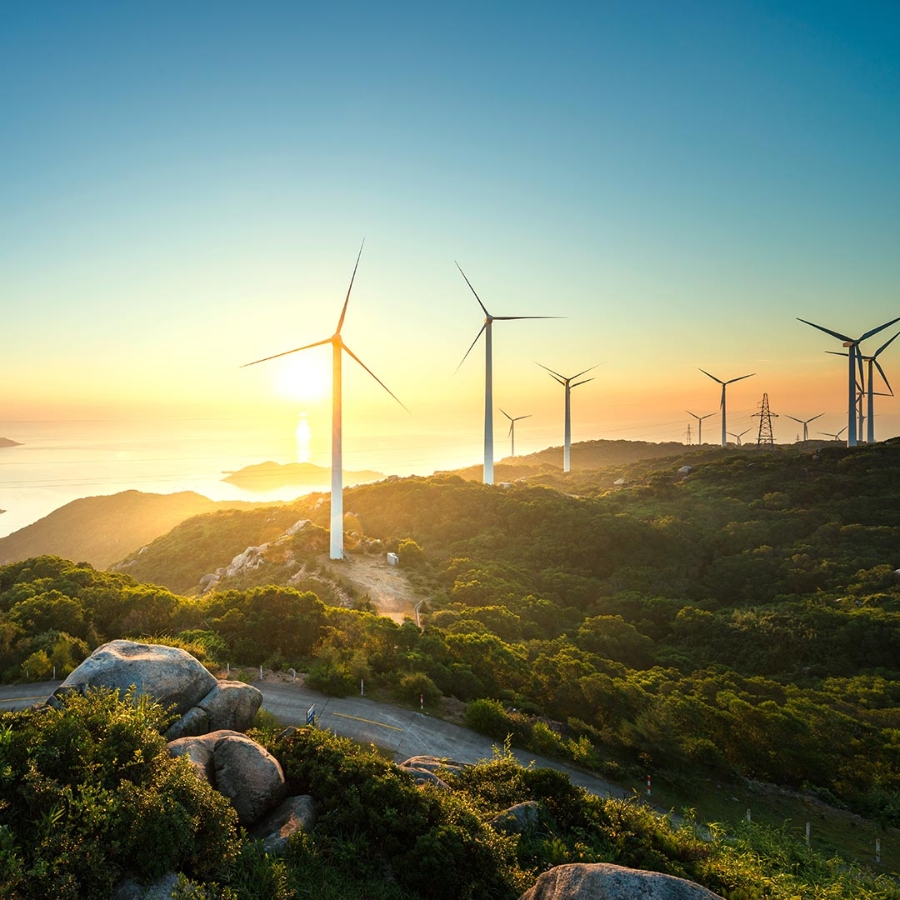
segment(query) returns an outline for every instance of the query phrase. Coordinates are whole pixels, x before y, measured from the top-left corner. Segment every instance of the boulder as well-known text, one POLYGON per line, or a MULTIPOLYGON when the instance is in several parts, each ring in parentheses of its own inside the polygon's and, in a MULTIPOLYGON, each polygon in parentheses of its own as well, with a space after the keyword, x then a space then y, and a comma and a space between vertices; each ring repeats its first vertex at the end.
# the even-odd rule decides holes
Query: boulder
POLYGON ((236 681, 221 681, 196 705, 208 714, 210 731, 222 730, 246 731, 251 725, 262 703, 262 693, 254 686, 236 681))
POLYGON ((113 890, 112 900, 171 900, 178 883, 178 876, 174 873, 168 873, 149 885, 145 885, 133 878, 126 878, 119 882, 113 890))
POLYGON ((255 824, 251 832, 252 836, 263 841, 263 848, 265 852, 273 854, 283 853, 290 837, 298 831, 307 831, 315 825, 316 815, 313 798, 307 795, 289 797, 255 824))
POLYGON ((451 787, 439 776, 441 771, 459 772, 463 768, 462 764, 448 759, 444 759, 432 756, 423 755, 409 758, 403 762, 398 764, 399 769, 412 775, 417 785, 430 784, 448 792, 451 787))
POLYGON ((209 714, 199 707, 193 707, 181 717, 173 722, 164 735, 167 741, 172 741, 183 737, 203 735, 211 731, 209 714))
POLYGON ((494 830, 509 833, 524 833, 536 827, 539 823, 541 807, 537 801, 526 801, 515 805, 497 814, 488 823, 494 830))
POLYGON ((83 693, 89 687, 107 687, 117 690, 122 696, 133 685, 139 694, 147 694, 177 714, 182 715, 204 698, 216 687, 216 679, 192 656, 180 648, 147 644, 124 640, 116 640, 100 646, 65 679, 50 699, 69 690, 77 690, 83 693))
POLYGON ((701 886, 687 880, 659 873, 626 868, 610 864, 600 863, 596 864, 573 864, 558 866, 543 873, 532 888, 522 895, 518 900, 724 900, 720 896, 701 886))
POLYGON ((196 773, 229 799, 243 825, 250 825, 282 801, 286 794, 286 784, 280 764, 263 747, 244 735, 234 731, 220 730, 202 736, 186 737, 170 742, 168 748, 172 756, 187 756, 196 773))

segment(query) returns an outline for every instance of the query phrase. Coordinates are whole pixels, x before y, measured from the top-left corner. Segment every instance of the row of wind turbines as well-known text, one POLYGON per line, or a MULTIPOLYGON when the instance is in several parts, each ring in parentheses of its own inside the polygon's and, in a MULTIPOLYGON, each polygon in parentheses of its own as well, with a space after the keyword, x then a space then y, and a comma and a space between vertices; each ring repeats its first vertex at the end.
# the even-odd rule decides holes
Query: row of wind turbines
MULTIPOLYGON (((275 354, 244 364, 243 368, 330 343, 332 350, 332 448, 331 473, 330 559, 343 559, 342 435, 342 361, 344 351, 355 361, 405 410, 410 412, 399 399, 360 359, 344 342, 341 333, 364 244, 363 240, 358 254, 335 332, 331 337, 275 354)), ((458 263, 458 268, 483 312, 485 317, 481 328, 457 368, 461 367, 481 336, 485 337, 484 484, 494 483, 492 346, 492 326, 495 321, 560 318, 553 316, 494 316, 490 314, 458 263)), ((877 358, 887 344, 870 357, 863 357, 859 349, 859 343, 898 321, 900 316, 854 340, 818 325, 806 323, 844 341, 850 360, 850 417, 848 425, 848 446, 856 445, 855 411, 857 398, 856 365, 862 373, 864 359, 869 362, 869 427, 871 433, 872 423, 871 371, 874 364, 887 382, 877 358)), ((570 395, 573 389, 594 379, 577 380, 595 368, 591 367, 572 376, 566 377, 538 363, 565 389, 564 471, 570 471, 571 418, 570 395)), ((711 378, 721 384, 722 446, 726 444, 726 385, 752 376, 744 375, 724 382, 702 369, 711 378)), ((513 437, 513 456, 515 422, 528 416, 512 417, 500 410, 511 422, 510 433, 513 437)))

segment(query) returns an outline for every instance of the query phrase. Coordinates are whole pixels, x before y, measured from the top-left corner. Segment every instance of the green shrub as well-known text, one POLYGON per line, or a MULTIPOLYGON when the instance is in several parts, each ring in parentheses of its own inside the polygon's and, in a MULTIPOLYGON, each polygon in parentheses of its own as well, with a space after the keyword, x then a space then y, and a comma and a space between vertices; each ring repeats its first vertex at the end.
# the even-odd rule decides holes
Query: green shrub
POLYGON ((59 708, 44 707, 0 715, 0 856, 10 874, 5 881, 21 880, 12 896, 24 900, 106 898, 121 873, 131 871, 143 878, 153 878, 175 868, 206 877, 226 867, 236 848, 236 815, 226 799, 194 774, 186 760, 170 758, 161 730, 169 719, 161 707, 144 697, 119 699, 118 693, 106 690, 66 694, 59 708))

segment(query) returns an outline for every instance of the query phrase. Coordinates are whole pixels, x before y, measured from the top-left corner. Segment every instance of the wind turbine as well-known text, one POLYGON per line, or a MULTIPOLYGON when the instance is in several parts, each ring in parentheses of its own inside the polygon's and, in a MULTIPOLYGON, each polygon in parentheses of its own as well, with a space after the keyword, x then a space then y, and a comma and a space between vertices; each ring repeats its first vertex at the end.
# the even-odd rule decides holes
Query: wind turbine
POLYGON ((803 436, 802 440, 805 444, 808 440, 808 424, 813 421, 824 415, 824 412, 806 420, 802 420, 796 417, 784 414, 789 418, 803 426, 803 436))
POLYGON ((721 434, 721 446, 726 447, 726 389, 727 385, 753 376, 756 373, 752 373, 734 378, 727 381, 723 381, 705 370, 701 369, 699 370, 715 381, 722 385, 721 398, 720 405, 722 417, 721 434))
POLYGON ((331 491, 330 558, 334 560, 343 559, 343 513, 342 480, 342 350, 353 359, 366 371, 405 409, 404 405, 386 386, 353 352, 343 341, 341 332, 362 249, 361 245, 345 300, 335 333, 329 338, 266 357, 244 365, 245 367, 322 345, 331 344, 333 361, 332 408, 332 448, 331 491))
POLYGON ((483 483, 490 484, 494 483, 493 462, 492 349, 492 322, 497 321, 506 321, 522 319, 535 319, 558 318, 547 316, 492 316, 487 310, 457 261, 456 265, 485 315, 484 323, 457 368, 457 372, 477 342, 483 332, 485 336, 485 403, 484 426, 484 456, 483 483))
POLYGON ((735 438, 738 447, 742 446, 741 438, 745 434, 752 429, 747 428, 742 432, 737 434, 731 433, 727 433, 731 436, 735 438))
POLYGON ((506 418, 510 420, 510 428, 508 433, 508 437, 511 437, 511 456, 515 458, 515 437, 514 430, 515 422, 529 417, 533 414, 523 415, 525 416, 512 417, 500 408, 500 410, 506 418))
POLYGON ((539 363, 535 363, 546 371, 559 383, 564 386, 565 392, 564 448, 564 472, 570 472, 571 421, 570 416, 570 396, 571 390, 594 379, 590 378, 575 382, 574 380, 600 366, 598 364, 569 377, 563 376, 539 363))
POLYGON ((859 344, 863 341, 900 320, 898 317, 872 329, 855 339, 798 317, 798 320, 834 337, 842 341, 844 347, 848 349, 849 368, 848 389, 848 416, 847 445, 851 447, 857 445, 856 405, 857 401, 856 368, 859 356, 859 344))
POLYGON ((844 431, 846 431, 848 426, 844 426, 839 432, 835 433, 829 433, 821 432, 819 433, 830 438, 835 441, 839 440, 844 431))
POLYGON ((702 444, 702 421, 706 418, 712 417, 715 413, 712 413, 701 416, 695 414, 690 411, 686 410, 687 413, 693 417, 698 421, 698 446, 702 444))
POLYGON ((893 392, 885 373, 876 358, 900 335, 899 331, 870 356, 860 356, 860 362, 867 362, 866 388, 867 404, 867 443, 874 443, 874 414, 873 367, 877 369, 893 397, 893 392))

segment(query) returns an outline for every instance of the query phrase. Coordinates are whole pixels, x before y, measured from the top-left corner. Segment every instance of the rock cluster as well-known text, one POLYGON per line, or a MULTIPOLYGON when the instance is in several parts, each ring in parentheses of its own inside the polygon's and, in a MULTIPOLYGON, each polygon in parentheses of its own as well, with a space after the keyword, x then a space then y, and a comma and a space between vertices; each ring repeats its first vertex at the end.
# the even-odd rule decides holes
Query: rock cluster
POLYGON ((124 640, 115 640, 99 647, 66 678, 50 699, 52 705, 60 695, 73 690, 83 692, 91 687, 104 687, 116 690, 123 696, 132 686, 138 694, 148 695, 178 716, 166 735, 169 740, 224 729, 243 731, 249 728, 262 702, 262 694, 258 689, 240 682, 219 681, 195 658, 180 648, 147 644, 124 640))

